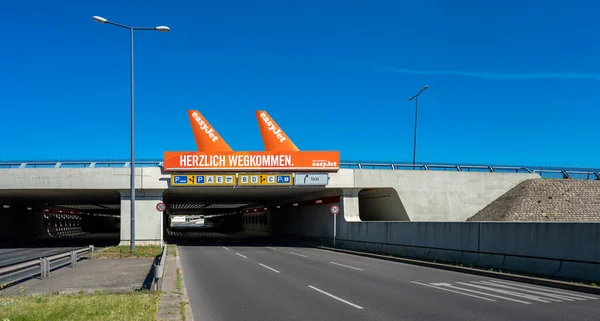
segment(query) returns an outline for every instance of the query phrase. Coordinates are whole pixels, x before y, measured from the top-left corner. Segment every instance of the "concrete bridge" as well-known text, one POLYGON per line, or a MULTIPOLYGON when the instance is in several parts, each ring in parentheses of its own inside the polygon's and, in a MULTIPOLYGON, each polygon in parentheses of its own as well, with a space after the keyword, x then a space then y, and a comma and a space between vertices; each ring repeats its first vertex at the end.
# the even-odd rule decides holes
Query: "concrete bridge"
MULTIPOLYGON (((330 211, 332 205, 338 205, 341 211, 336 223, 338 245, 350 248, 400 254, 404 256, 519 270, 557 276, 600 280, 600 249, 594 244, 600 244, 600 225, 592 223, 501 223, 464 222, 469 218, 524 180, 540 178, 539 172, 516 173, 453 171, 411 171, 343 168, 330 175, 327 186, 299 187, 180 187, 171 185, 170 176, 159 167, 137 167, 136 172, 136 244, 161 243, 167 223, 166 214, 157 211, 156 204, 163 201, 168 207, 166 213, 201 213, 207 215, 206 224, 231 224, 246 233, 270 235, 291 235, 329 241, 333 239, 333 216, 330 211)), ((80 169, 55 166, 48 168, 30 168, 26 166, 0 169, 0 204, 33 208, 33 217, 41 217, 44 213, 34 210, 58 205, 74 209, 94 205, 101 208, 87 211, 115 211, 120 217, 120 238, 122 245, 130 242, 129 167, 98 167, 89 165, 80 169)), ((42 225, 38 219, 31 222, 42 225)))

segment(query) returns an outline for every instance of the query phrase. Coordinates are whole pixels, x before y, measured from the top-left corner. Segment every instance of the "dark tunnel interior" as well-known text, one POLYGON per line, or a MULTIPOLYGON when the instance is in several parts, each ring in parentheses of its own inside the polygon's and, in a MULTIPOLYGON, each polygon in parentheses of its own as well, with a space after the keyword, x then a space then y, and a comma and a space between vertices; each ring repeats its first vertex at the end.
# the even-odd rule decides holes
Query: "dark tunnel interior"
POLYGON ((84 246, 93 245, 99 247, 117 245, 119 241, 120 225, 120 195, 118 191, 112 190, 70 190, 66 191, 48 190, 2 190, 0 194, 0 247, 4 248, 27 247, 45 247, 84 246))

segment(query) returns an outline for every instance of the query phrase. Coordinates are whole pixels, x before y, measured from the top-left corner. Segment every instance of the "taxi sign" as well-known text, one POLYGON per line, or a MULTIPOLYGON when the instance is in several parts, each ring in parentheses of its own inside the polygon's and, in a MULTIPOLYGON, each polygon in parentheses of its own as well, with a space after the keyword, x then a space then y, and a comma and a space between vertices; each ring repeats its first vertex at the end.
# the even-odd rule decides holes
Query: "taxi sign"
POLYGON ((213 187, 218 186, 236 186, 236 174, 185 174, 183 175, 179 174, 175 175, 171 175, 171 186, 209 186, 213 187))
POLYGON ((289 173, 275 173, 273 174, 238 174, 238 186, 289 186, 293 184, 293 174, 289 173))

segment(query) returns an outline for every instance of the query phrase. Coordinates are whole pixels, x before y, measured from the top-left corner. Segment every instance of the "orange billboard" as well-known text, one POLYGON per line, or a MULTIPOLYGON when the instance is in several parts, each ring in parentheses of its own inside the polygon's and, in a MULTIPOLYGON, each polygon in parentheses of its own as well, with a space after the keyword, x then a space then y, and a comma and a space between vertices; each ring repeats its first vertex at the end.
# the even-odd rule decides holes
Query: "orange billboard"
POLYGON ((300 151, 282 129, 265 110, 259 110, 255 112, 260 132, 266 151, 257 151, 245 152, 235 151, 227 144, 223 138, 198 110, 188 110, 188 116, 198 151, 184 152, 164 152, 163 170, 172 172, 179 171, 297 171, 338 171, 340 164, 340 153, 336 151, 300 151))
POLYGON ((340 157, 340 153, 336 151, 291 151, 287 152, 273 151, 267 151, 265 152, 164 152, 164 162, 163 166, 165 171, 336 171, 339 169, 340 157))

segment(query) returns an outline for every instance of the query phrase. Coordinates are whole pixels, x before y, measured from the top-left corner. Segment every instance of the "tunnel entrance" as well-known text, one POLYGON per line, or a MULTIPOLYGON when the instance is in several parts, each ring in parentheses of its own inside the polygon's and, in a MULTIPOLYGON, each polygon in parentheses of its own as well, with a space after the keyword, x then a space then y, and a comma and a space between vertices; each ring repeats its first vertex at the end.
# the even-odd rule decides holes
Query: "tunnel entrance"
POLYGON ((274 226, 270 224, 270 216, 274 211, 283 212, 289 207, 298 207, 309 202, 316 202, 333 196, 339 198, 342 189, 328 188, 283 188, 261 187, 253 188, 187 187, 185 188, 169 188, 162 197, 166 205, 164 230, 165 240, 169 243, 207 243, 203 240, 228 239, 248 240, 248 236, 273 236, 274 226))
POLYGON ((88 190, 66 189, 64 190, 0 190, 0 247, 8 248, 21 247, 51 247, 96 245, 101 247, 119 244, 120 222, 120 193, 115 190, 88 190))
POLYGON ((397 192, 394 188, 374 188, 372 189, 362 189, 359 193, 359 216, 361 221, 410 221, 408 214, 397 192))

